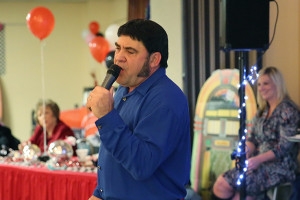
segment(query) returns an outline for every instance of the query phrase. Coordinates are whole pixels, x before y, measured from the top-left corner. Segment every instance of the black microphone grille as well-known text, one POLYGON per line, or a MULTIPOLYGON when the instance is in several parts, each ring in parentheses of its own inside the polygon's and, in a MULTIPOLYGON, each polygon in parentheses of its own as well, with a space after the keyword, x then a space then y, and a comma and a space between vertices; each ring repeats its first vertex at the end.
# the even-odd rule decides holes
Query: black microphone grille
POLYGON ((111 74, 115 77, 117 78, 118 77, 121 70, 121 67, 117 66, 119 65, 113 64, 112 64, 107 71, 107 74, 111 74))

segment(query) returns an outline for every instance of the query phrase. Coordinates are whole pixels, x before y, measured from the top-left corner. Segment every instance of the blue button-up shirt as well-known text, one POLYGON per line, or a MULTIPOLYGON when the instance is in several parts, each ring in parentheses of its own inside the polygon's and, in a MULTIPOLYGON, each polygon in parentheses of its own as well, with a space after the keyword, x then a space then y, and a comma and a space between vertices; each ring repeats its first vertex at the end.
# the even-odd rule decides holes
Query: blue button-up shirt
POLYGON ((101 141, 98 162, 98 181, 96 189, 94 191, 94 195, 105 200, 113 199, 130 200, 168 200, 183 199, 186 194, 185 185, 189 183, 191 151, 190 142, 190 123, 187 99, 179 87, 166 76, 166 69, 160 68, 133 91, 128 94, 128 88, 120 86, 117 91, 114 97, 114 109, 102 118, 98 119, 95 123, 99 130, 101 141))

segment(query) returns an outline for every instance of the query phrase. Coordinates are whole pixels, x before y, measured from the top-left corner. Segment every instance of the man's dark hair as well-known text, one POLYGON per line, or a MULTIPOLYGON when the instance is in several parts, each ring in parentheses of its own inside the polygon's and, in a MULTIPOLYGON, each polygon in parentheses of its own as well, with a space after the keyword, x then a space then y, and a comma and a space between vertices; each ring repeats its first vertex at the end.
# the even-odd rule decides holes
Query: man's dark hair
POLYGON ((167 65, 168 55, 168 36, 166 32, 160 25, 153 21, 145 19, 133 19, 135 20, 131 20, 119 27, 117 35, 119 37, 123 35, 131 37, 133 40, 137 40, 142 42, 149 53, 150 54, 155 52, 159 52, 161 55, 160 67, 165 68, 167 68, 168 64, 167 65))

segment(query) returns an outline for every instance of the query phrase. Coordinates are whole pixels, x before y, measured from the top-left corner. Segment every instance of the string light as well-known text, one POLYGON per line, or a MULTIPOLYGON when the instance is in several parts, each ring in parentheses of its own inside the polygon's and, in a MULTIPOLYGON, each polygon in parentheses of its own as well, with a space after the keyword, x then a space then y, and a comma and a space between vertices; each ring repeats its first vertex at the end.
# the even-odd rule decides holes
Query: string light
MULTIPOLYGON (((248 167, 248 162, 246 158, 246 154, 245 147, 246 147, 245 143, 247 132, 248 132, 246 126, 243 131, 243 132, 239 133, 242 135, 239 142, 236 151, 235 149, 232 155, 232 159, 234 158, 236 161, 236 167, 239 171, 240 173, 238 177, 236 182, 237 186, 241 186, 243 182, 245 184, 246 175, 248 167)), ((245 68, 242 72, 244 73, 240 75, 244 78, 240 82, 243 84, 239 84, 238 88, 243 90, 244 91, 245 87, 249 81, 252 85, 253 84, 255 83, 259 76, 257 72, 257 66, 252 66, 250 70, 250 74, 246 77, 245 68), (242 87, 244 88, 239 88, 242 87)), ((246 102, 244 101, 248 100, 248 96, 244 93, 246 92, 241 92, 243 95, 240 95, 241 103, 240 109, 238 111, 238 118, 242 121, 241 116, 245 118, 246 114, 246 102)))
MULTIPOLYGON (((241 167, 243 169, 241 173, 238 177, 238 178, 236 183, 239 187, 243 181, 244 177, 245 178, 248 166, 248 162, 249 161, 245 160, 244 164, 240 164, 239 162, 239 166, 236 167, 241 167)), ((246 137, 245 136, 247 133, 247 129, 244 129, 244 133, 245 135, 240 139, 243 140, 239 142, 238 145, 236 152, 237 152, 236 157, 238 159, 240 159, 242 155, 246 154, 245 153, 243 150, 243 145, 242 147, 244 140, 245 142, 246 137)))
POLYGON ((257 71, 257 66, 255 65, 250 68, 250 72, 248 76, 247 75, 247 80, 253 85, 256 81, 258 79, 259 75, 257 71))

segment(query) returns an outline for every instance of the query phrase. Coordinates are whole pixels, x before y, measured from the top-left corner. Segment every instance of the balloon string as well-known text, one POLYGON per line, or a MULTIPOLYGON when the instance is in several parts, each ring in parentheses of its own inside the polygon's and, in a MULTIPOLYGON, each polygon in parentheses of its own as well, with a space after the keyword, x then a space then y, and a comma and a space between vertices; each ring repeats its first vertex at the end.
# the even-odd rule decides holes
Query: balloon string
POLYGON ((42 84, 41 82, 42 88, 42 94, 43 110, 43 122, 42 124, 43 128, 44 144, 44 154, 46 154, 47 150, 47 135, 46 131, 45 114, 46 107, 45 104, 45 84, 44 61, 44 48, 45 44, 42 39, 41 42, 41 78, 42 84))

